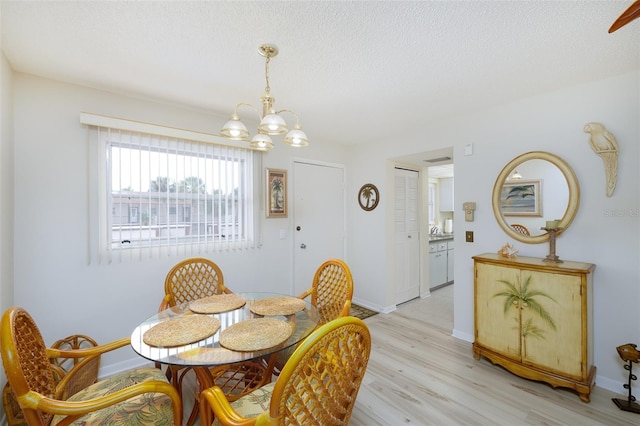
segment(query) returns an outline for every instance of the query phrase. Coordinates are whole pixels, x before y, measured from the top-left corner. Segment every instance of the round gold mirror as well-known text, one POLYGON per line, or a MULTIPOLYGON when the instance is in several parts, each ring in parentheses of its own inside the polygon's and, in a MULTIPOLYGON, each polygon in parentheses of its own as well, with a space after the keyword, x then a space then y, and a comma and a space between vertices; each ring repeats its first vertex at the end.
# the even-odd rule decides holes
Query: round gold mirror
POLYGON ((580 195, 578 181, 571 167, 562 159, 548 152, 536 151, 523 154, 515 158, 504 167, 498 176, 493 189, 492 200, 493 211, 499 225, 509 236, 518 241, 529 244, 536 244, 548 241, 550 235, 544 230, 551 221, 555 228, 559 228, 558 235, 568 228, 577 213, 580 195))

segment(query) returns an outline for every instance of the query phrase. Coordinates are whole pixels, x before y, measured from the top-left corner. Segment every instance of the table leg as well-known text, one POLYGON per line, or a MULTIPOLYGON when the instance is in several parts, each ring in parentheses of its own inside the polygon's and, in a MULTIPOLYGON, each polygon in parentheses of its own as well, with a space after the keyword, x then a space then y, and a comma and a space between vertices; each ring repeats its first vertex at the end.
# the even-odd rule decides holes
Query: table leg
POLYGON ((213 417, 212 412, 208 404, 203 404, 200 407, 200 395, 201 391, 215 385, 214 381, 209 369, 206 367, 194 367, 193 369, 196 375, 197 381, 197 388, 194 400, 194 406, 186 426, 192 426, 198 418, 198 413, 199 415, 201 425, 210 425, 213 421, 213 417))
MULTIPOLYGON (((208 403, 201 403, 200 398, 200 393, 204 390, 216 385, 216 380, 210 369, 206 367, 193 367, 198 382, 197 393, 195 396, 194 406, 186 426, 193 426, 199 415, 201 425, 210 425, 213 421, 213 414, 208 403)), ((255 388, 261 387, 271 382, 273 371, 278 357, 278 353, 274 353, 270 357, 255 361, 263 364, 262 368, 266 368, 266 372, 260 384, 255 388)), ((227 398, 231 401, 238 399, 241 395, 227 398)))

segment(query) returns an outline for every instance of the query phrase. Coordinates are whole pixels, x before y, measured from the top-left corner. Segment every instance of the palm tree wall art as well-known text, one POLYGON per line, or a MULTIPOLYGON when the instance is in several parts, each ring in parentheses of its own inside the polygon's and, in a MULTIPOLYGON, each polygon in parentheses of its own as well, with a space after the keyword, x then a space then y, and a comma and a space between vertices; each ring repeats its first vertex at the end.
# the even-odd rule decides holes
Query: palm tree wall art
POLYGON ((286 178, 287 174, 287 170, 267 169, 266 181, 267 183, 267 194, 266 198, 267 202, 267 217, 287 217, 287 202, 286 198, 287 194, 287 183, 286 178))

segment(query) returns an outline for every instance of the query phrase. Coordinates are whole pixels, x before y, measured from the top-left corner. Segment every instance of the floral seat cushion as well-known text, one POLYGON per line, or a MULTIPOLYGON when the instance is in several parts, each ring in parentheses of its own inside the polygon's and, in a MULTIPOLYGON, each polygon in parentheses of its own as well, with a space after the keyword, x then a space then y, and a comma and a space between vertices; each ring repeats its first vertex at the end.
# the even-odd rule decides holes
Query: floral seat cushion
MULTIPOLYGON (((247 418, 256 417, 261 414, 268 411, 275 381, 264 386, 237 400, 231 403, 232 406, 237 413, 242 416, 247 418)), ((220 423, 215 419, 212 426, 220 426, 220 423)))
MULTIPOLYGON (((173 418, 172 400, 166 395, 158 393, 146 393, 101 410, 90 413, 76 420, 72 425, 122 425, 133 426, 137 425, 172 426, 173 418)), ((159 369, 151 368, 141 368, 120 373, 92 385, 70 397, 67 401, 80 401, 107 395, 135 384, 153 380, 168 382, 165 376, 159 369)), ((53 419, 50 425, 56 425, 65 417, 57 415, 53 419)))

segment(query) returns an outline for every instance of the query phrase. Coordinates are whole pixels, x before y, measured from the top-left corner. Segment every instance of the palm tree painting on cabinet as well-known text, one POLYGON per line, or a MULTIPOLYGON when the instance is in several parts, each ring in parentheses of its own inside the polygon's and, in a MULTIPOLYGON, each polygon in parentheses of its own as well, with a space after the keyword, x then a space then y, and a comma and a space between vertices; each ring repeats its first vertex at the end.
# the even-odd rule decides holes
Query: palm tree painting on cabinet
POLYGON ((521 356, 524 361, 530 358, 527 352, 527 338, 545 339, 545 330, 536 324, 536 319, 542 320, 545 323, 554 331, 556 330, 556 325, 552 317, 542 304, 538 299, 545 298, 557 303, 551 296, 541 291, 531 287, 532 276, 528 275, 522 283, 519 275, 514 282, 502 279, 497 281, 506 286, 506 290, 497 293, 492 297, 505 297, 503 308, 505 317, 515 308, 516 314, 513 318, 517 324, 512 328, 517 331, 519 337, 518 341, 519 347, 510 349, 514 355, 521 356))

